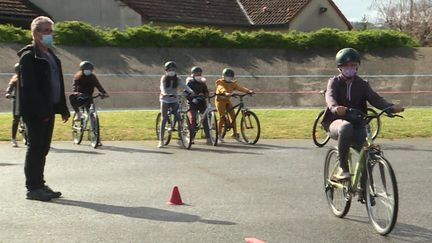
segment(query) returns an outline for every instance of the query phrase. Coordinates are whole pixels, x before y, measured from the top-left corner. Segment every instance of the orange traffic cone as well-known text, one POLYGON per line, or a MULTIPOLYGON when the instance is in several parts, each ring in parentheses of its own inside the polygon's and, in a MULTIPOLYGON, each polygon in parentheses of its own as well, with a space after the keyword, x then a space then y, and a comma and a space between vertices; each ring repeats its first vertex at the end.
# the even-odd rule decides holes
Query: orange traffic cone
POLYGON ((174 186, 171 193, 169 200, 167 203, 167 204, 172 205, 183 205, 183 203, 177 186, 174 186))

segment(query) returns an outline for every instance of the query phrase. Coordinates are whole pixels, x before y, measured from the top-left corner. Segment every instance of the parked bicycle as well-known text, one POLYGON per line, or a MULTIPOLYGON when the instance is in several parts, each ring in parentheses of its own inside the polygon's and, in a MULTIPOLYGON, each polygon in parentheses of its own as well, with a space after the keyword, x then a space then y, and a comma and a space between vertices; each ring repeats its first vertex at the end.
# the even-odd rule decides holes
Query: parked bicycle
POLYGON ((72 120, 72 135, 74 144, 80 144, 83 138, 84 132, 88 131, 88 138, 93 148, 96 148, 101 145, 100 136, 100 127, 99 120, 97 112, 95 105, 94 100, 98 98, 104 99, 105 97, 102 93, 92 97, 93 101, 90 105, 88 109, 84 105, 79 108, 82 115, 81 119, 76 120, 77 113, 75 113, 72 120))
MULTIPOLYGON (((210 99, 215 97, 215 94, 207 97, 200 96, 202 99, 206 98, 208 99, 207 106, 206 110, 202 113, 198 112, 194 132, 192 135, 193 138, 196 138, 196 136, 200 131, 201 135, 201 138, 208 136, 208 138, 211 143, 211 145, 216 146, 218 142, 217 118, 217 112, 215 108, 212 104, 210 99), (207 125, 208 129, 208 133, 207 135, 205 131, 207 125)), ((190 115, 190 110, 188 112, 190 115)), ((191 127, 192 129, 192 125, 191 123, 191 127)))
POLYGON ((233 124, 229 115, 229 112, 237 108, 237 111, 235 113, 235 121, 239 115, 241 116, 240 123, 241 134, 244 142, 248 144, 256 144, 260 137, 260 123, 258 117, 255 113, 245 106, 243 99, 246 95, 252 95, 250 92, 245 94, 232 94, 232 97, 239 98, 239 103, 230 109, 225 111, 224 115, 220 118, 222 121, 223 126, 222 129, 222 138, 224 138, 227 132, 233 128, 233 124))
MULTIPOLYGON (((324 115, 326 108, 319 113, 314 122, 312 129, 312 138, 315 145, 319 147, 323 147, 330 139, 329 133, 325 129, 323 125, 322 126, 322 121, 324 117, 324 115)), ((371 108, 367 108, 368 114, 372 119, 369 124, 370 127, 372 132, 372 138, 374 141, 377 137, 381 128, 381 121, 379 117, 377 112, 373 109, 371 108)), ((326 90, 322 90, 321 89, 320 94, 325 95, 326 90)))
POLYGON ((337 148, 330 148, 325 158, 324 175, 324 186, 326 198, 332 213, 338 217, 342 218, 348 213, 351 203, 352 197, 363 192, 358 190, 358 186, 361 181, 361 176, 366 176, 365 182, 363 194, 361 198, 364 198, 369 219, 376 231, 381 235, 385 235, 392 231, 397 219, 398 209, 398 191, 396 179, 394 172, 390 163, 384 156, 380 146, 374 143, 369 123, 384 114, 390 117, 403 117, 391 113, 391 106, 378 114, 367 115, 358 110, 350 108, 347 112, 349 112, 361 119, 366 125, 367 136, 360 152, 358 152, 351 147, 348 163, 351 176, 350 179, 340 181, 334 180, 333 176, 339 166, 339 156, 337 148), (354 167, 353 162, 356 162, 354 167))
MULTIPOLYGON (((173 112, 171 108, 168 109, 168 115, 166 124, 165 129, 163 141, 164 141, 164 145, 168 145, 171 140, 174 131, 179 131, 179 136, 180 142, 183 147, 190 150, 192 143, 191 134, 190 123, 188 115, 188 111, 189 107, 186 99, 186 95, 175 95, 179 97, 179 106, 178 113, 179 121, 175 121, 175 117, 173 112)), ((162 115, 160 111, 156 118, 156 136, 159 141, 160 139, 160 128, 162 120, 162 115)))

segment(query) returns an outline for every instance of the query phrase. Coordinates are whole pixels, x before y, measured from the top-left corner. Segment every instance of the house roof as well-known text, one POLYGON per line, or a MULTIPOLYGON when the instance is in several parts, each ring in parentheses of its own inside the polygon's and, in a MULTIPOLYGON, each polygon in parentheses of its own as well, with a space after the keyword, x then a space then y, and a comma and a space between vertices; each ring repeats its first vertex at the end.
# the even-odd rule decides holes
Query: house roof
POLYGON ((309 0, 239 0, 243 7, 246 12, 252 21, 254 25, 273 25, 288 24, 295 15, 300 12, 302 8, 308 4, 309 0))
MULTIPOLYGON (((120 0, 141 15, 144 20, 152 21, 207 24, 220 25, 249 26, 271 26, 286 25, 308 5, 313 0, 181 0, 120 0)), ((329 2, 350 29, 352 27, 350 23, 341 12, 332 0, 328 0, 329 2)))
POLYGON ((43 15, 48 16, 45 12, 37 7, 28 0, 0 0, 0 21, 5 22, 12 22, 16 21, 21 22, 26 22, 30 23, 35 17, 43 15))
POLYGON ((220 25, 245 26, 250 26, 251 24, 248 18, 239 5, 236 0, 165 0, 120 0, 125 4, 141 15, 144 20, 153 21, 175 22, 184 23, 194 23, 220 25))
MULTIPOLYGON (((239 1, 248 15, 254 25, 282 25, 287 24, 305 8, 312 0, 239 0, 239 1)), ((350 28, 352 28, 351 24, 345 17, 332 0, 327 0, 330 4, 347 25, 350 28)))

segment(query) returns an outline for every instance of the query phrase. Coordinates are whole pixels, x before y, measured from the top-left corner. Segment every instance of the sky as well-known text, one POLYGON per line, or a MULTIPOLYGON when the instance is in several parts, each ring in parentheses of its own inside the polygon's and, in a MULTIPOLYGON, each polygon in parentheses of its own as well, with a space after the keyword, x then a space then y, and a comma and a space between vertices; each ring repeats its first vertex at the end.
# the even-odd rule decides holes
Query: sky
POLYGON ((369 22, 373 22, 372 23, 376 22, 376 13, 374 10, 370 10, 368 9, 371 4, 372 4, 373 0, 333 0, 333 1, 338 7, 345 16, 350 22, 360 22, 365 14, 369 22))

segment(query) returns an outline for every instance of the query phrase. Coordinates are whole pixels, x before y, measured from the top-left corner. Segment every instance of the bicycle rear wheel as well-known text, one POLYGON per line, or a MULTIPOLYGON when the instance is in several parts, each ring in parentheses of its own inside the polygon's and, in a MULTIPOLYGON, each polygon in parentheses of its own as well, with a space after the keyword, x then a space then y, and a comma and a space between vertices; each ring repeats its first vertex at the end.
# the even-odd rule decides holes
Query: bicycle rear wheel
MULTIPOLYGON (((164 139, 163 137, 164 145, 168 145, 171 139, 172 130, 171 127, 171 122, 172 120, 170 115, 169 115, 165 126, 164 139)), ((162 117, 161 112, 159 112, 156 119, 156 136, 157 140, 160 140, 160 129, 162 117)))
POLYGON ((192 144, 190 124, 189 118, 186 112, 181 112, 180 115, 179 127, 178 128, 180 131, 181 141, 184 148, 189 149, 190 149, 192 144))
POLYGON ((336 148, 331 148, 326 155, 324 171, 324 186, 326 198, 329 206, 331 210, 334 215, 340 218, 344 217, 348 212, 350 208, 351 202, 351 197, 347 196, 347 186, 342 186, 331 183, 331 177, 336 171, 339 166, 339 157, 338 152, 336 148))
POLYGON ((378 233, 382 235, 385 235, 391 232, 397 220, 398 208, 398 191, 396 179, 394 172, 389 162, 384 157, 379 156, 369 161, 368 176, 366 191, 366 206, 369 218, 373 226, 378 233))
POLYGON ((206 121, 208 124, 209 132, 209 138, 213 146, 216 146, 218 141, 218 136, 217 121, 216 110, 214 110, 207 112, 206 115, 207 116, 206 121))
POLYGON ((90 113, 89 120, 90 120, 89 139, 93 148, 97 148, 100 144, 100 135, 99 120, 97 114, 98 113, 90 113))
POLYGON ((72 119, 72 133, 73 143, 78 145, 82 142, 84 131, 84 119, 75 120, 77 114, 75 113, 72 119))
MULTIPOLYGON (((371 119, 371 120, 369 124, 371 132, 371 135, 373 140, 376 139, 379 133, 381 126, 381 122, 379 117, 378 117, 371 119)), ((370 115, 377 116, 378 114, 375 110, 371 108, 367 108, 367 112, 369 116, 370 115)))
POLYGON ((260 137, 260 124, 259 120, 257 116, 254 112, 247 110, 246 110, 242 112, 241 125, 240 124, 241 129, 241 133, 244 141, 249 144, 256 144, 260 137))
POLYGON ((314 144, 319 147, 323 147, 329 140, 330 139, 329 135, 322 125, 321 123, 323 119, 325 111, 326 110, 324 110, 320 112, 315 120, 312 131, 312 136, 314 144))

